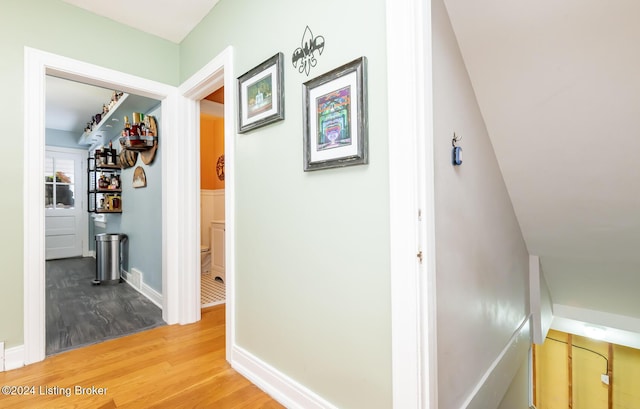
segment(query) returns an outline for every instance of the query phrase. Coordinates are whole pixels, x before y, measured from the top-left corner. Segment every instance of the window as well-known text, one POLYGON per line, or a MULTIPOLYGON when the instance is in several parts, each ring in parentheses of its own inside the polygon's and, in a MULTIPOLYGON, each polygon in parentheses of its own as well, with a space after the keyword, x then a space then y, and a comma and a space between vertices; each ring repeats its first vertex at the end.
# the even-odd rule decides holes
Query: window
POLYGON ((74 162, 72 159, 66 159, 51 157, 45 157, 45 172, 44 176, 45 186, 45 209, 73 209, 75 205, 75 185, 74 162))

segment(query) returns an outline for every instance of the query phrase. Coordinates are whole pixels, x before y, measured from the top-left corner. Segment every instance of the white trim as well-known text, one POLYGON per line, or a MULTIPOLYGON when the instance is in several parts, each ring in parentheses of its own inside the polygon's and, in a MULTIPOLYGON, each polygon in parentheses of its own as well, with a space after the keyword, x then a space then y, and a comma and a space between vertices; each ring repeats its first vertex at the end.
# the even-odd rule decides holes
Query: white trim
POLYGON ((162 308, 163 302, 163 298, 161 294, 144 282, 144 274, 135 268, 131 268, 132 272, 130 273, 125 270, 121 272, 122 277, 127 284, 144 296, 150 301, 160 308, 162 308))
POLYGON ((181 106, 186 128, 183 136, 190 161, 185 163, 185 174, 191 178, 183 180, 182 199, 185 215, 184 232, 185 254, 192 269, 184 269, 185 295, 185 308, 189 309, 188 313, 199 318, 201 309, 200 300, 200 211, 199 207, 200 195, 199 125, 200 119, 200 100, 224 85, 224 101, 225 189, 225 235, 226 251, 225 255, 226 265, 226 359, 232 363, 232 352, 235 345, 235 300, 234 296, 235 276, 235 121, 234 115, 235 99, 235 86, 233 66, 233 50, 230 45, 205 66, 183 83, 178 89, 183 97, 181 106))
POLYGON ((44 167, 45 130, 44 123, 45 95, 45 68, 42 55, 26 48, 24 59, 24 136, 23 165, 24 183, 23 206, 24 249, 23 256, 24 292, 24 361, 28 363, 42 360, 45 356, 45 298, 44 271, 45 249, 44 204, 44 191, 41 186, 44 167))
POLYGON ((25 345, 21 345, 15 347, 9 348, 5 350, 5 365, 4 369, 7 371, 23 367, 25 364, 25 345))
POLYGON ((528 355, 529 348, 531 347, 531 316, 527 316, 523 321, 516 331, 515 331, 507 344, 485 373, 472 392, 467 398, 461 408, 476 408, 481 409, 498 407, 513 379, 523 362, 524 357, 528 355))
POLYGON ((242 348, 235 346, 233 352, 234 360, 232 367, 281 404, 290 409, 337 409, 337 407, 294 380, 258 358, 242 348))
POLYGON ((392 365, 393 407, 401 409, 437 408, 437 385, 435 311, 435 243, 434 210, 432 99, 431 72, 431 32, 430 1, 410 0, 404 1, 386 0, 387 28, 387 57, 388 101, 403 101, 402 104, 388 104, 389 142, 391 294, 392 322, 392 365), (424 262, 420 264, 416 255, 421 250, 424 262))
POLYGON ((49 74, 68 79, 162 100, 163 115, 161 121, 163 152, 162 158, 163 188, 162 210, 163 216, 162 246, 163 270, 163 318, 169 325, 182 320, 179 309, 181 298, 180 290, 181 272, 185 270, 179 250, 181 237, 177 233, 184 222, 182 216, 178 178, 184 158, 180 157, 181 141, 177 116, 179 107, 177 89, 168 85, 31 48, 24 47, 24 143, 23 159, 24 179, 24 214, 30 217, 24 217, 24 252, 23 256, 24 286, 24 362, 28 364, 43 360, 45 356, 44 232, 44 191, 41 186, 44 164, 45 130, 44 121, 45 99, 45 75, 49 74))
POLYGON ((530 306, 532 326, 532 342, 536 344, 543 344, 546 334, 543 334, 541 312, 541 294, 540 271, 540 262, 538 256, 530 255, 529 258, 529 272, 530 306))
POLYGON ((640 333, 640 320, 639 318, 610 313, 602 311, 594 310, 566 305, 558 304, 553 304, 555 316, 598 325, 633 332, 640 333))
POLYGON ((162 308, 162 295, 143 281, 141 283, 140 293, 143 295, 160 308, 162 308))
POLYGON ((640 319, 633 317, 625 316, 599 311, 559 304, 553 304, 553 320, 551 324, 551 329, 587 337, 592 336, 588 331, 588 326, 595 326, 605 330, 599 340, 640 350, 640 319))

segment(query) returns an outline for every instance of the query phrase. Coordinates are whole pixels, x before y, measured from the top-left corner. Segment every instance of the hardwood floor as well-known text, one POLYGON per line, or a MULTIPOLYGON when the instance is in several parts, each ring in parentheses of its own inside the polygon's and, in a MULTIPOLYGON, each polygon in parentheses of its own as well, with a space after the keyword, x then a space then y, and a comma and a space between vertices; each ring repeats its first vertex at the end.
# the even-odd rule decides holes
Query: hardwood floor
POLYGON ((203 310, 202 320, 194 324, 166 326, 52 356, 39 363, 11 371, 0 373, 0 385, 14 387, 14 392, 18 392, 25 387, 30 395, 15 396, 5 395, 5 387, 0 395, 0 407, 5 408, 221 408, 284 408, 231 368, 225 359, 225 305, 220 305, 203 310), (79 388, 90 388, 81 394, 79 388))

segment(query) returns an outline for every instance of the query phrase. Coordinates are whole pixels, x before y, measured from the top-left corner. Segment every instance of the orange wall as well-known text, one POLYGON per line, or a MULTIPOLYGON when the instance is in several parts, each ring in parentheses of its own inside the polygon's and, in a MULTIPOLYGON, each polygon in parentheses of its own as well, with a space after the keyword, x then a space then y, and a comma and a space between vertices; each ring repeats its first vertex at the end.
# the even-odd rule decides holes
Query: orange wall
POLYGON ((217 176, 216 169, 216 165, 219 157, 224 154, 224 119, 204 114, 201 114, 200 121, 200 150, 201 172, 201 189, 211 190, 218 189, 225 189, 224 181, 220 181, 217 176))

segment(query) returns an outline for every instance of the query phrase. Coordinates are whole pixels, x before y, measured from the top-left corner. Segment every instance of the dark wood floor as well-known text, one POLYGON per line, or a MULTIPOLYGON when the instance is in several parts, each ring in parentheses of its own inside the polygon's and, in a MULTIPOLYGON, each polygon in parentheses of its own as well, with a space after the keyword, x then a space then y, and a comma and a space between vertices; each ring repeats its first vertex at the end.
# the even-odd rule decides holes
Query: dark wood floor
POLYGON ((95 258, 72 258, 70 259, 52 260, 46 262, 46 354, 50 355, 71 349, 115 338, 164 325, 161 309, 126 283, 110 285, 92 285, 92 281, 95 277, 95 258))
POLYGON ((0 395, 0 408, 78 408, 116 408, 147 409, 154 408, 279 409, 283 407, 231 368, 225 359, 225 305, 220 305, 203 310, 202 320, 194 324, 164 326, 132 335, 48 357, 45 361, 7 372, 0 373, 0 385, 28 387, 29 394, 17 395, 0 395))

